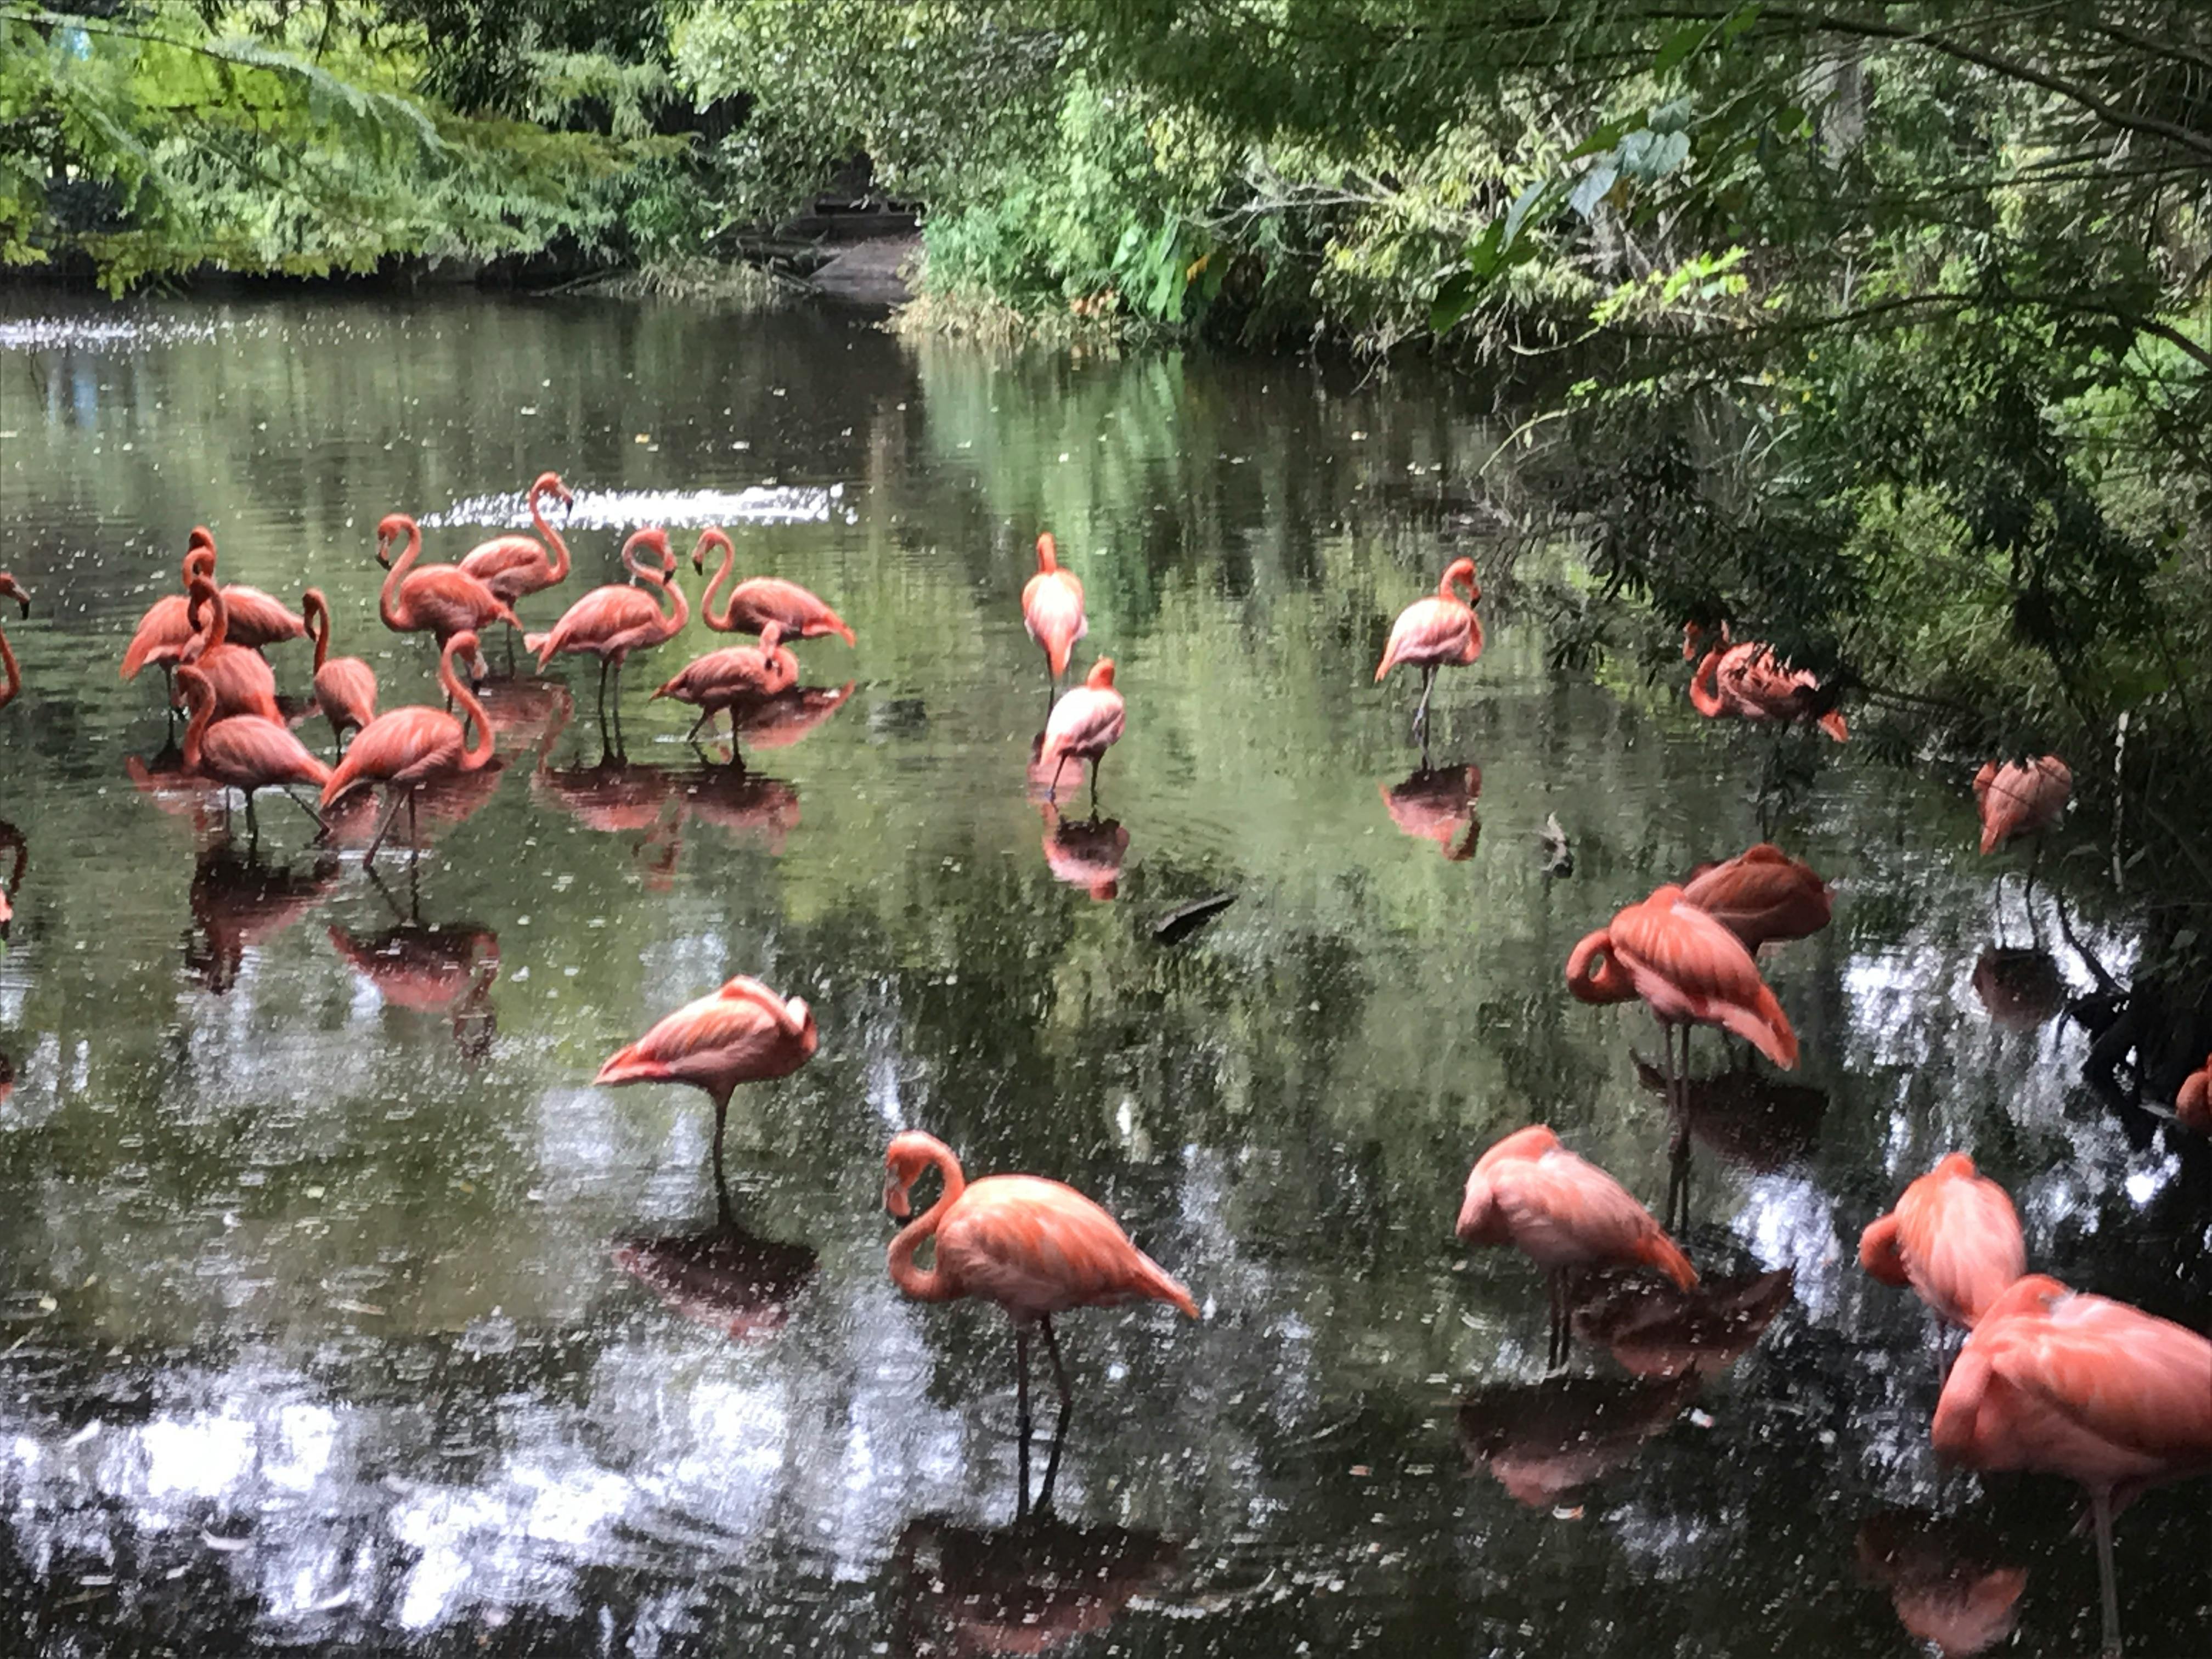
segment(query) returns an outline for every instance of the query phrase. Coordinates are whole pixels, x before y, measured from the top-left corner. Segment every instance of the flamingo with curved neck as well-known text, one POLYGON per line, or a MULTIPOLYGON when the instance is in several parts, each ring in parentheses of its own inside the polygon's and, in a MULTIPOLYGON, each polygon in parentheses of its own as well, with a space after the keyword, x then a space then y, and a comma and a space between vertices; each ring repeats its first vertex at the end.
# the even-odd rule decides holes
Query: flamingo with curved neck
MULTIPOLYGON (((158 599, 143 614, 124 654, 119 678, 131 680, 149 663, 161 666, 166 680, 195 632, 187 615, 189 589, 196 573, 214 578, 216 555, 211 534, 203 526, 191 531, 181 569, 182 591, 158 599)), ((169 684, 167 701, 174 705, 173 682, 169 684)))
POLYGON ((489 538, 471 548, 459 561, 457 568, 483 582, 497 597, 511 605, 521 598, 561 583, 570 572, 570 555, 565 541, 545 518, 540 498, 551 494, 569 507, 574 498, 556 471, 542 472, 528 489, 528 507, 536 535, 511 534, 489 538))
POLYGON ((781 626, 772 619, 763 626, 759 647, 731 647, 714 651, 696 659, 653 694, 653 699, 669 698, 696 707, 702 711, 686 737, 688 742, 719 713, 727 710, 731 714, 732 752, 738 743, 738 708, 760 705, 789 690, 797 681, 798 665, 794 655, 781 644, 781 626))
POLYGON ((737 584, 719 614, 714 609, 714 599, 734 573, 735 544, 720 526, 710 526, 701 536, 691 556, 696 574, 703 574, 706 549, 718 544, 723 551, 722 562, 702 597, 701 617, 714 631, 759 634, 769 621, 779 623, 785 640, 799 640, 837 633, 850 645, 856 643, 856 634, 828 605, 805 587, 777 577, 752 577, 737 584))
POLYGON ((969 1184, 951 1150, 933 1135, 909 1130, 894 1137, 886 1151, 885 1207, 895 1218, 910 1215, 910 1190, 927 1170, 936 1169, 944 1185, 937 1203, 903 1227, 888 1249, 889 1276, 903 1293, 922 1302, 945 1302, 971 1295, 996 1302, 1014 1322, 1017 1334, 1018 1435, 1025 1451, 1029 1436, 1028 1330, 1039 1324, 1053 1363, 1064 1426, 1073 1398, 1052 1323, 1052 1316, 1074 1308, 1151 1299, 1166 1302, 1194 1319, 1200 1310, 1186 1288, 1134 1245, 1109 1212, 1075 1189, 1054 1181, 1024 1175, 990 1176, 969 1184), (915 1260, 921 1244, 934 1240, 933 1263, 925 1270, 915 1260))
MULTIPOLYGON (((217 687, 202 666, 185 661, 177 667, 176 680, 193 712, 183 739, 182 759, 185 769, 243 793, 250 839, 258 840, 254 795, 260 789, 275 787, 290 795, 294 783, 320 787, 330 778, 330 767, 306 749, 281 722, 251 713, 217 717, 217 687)), ((295 794, 291 798, 323 828, 321 817, 295 794)))
POLYGON ((621 558, 634 577, 647 585, 651 594, 635 586, 614 584, 599 586, 577 601, 547 633, 525 635, 525 648, 537 655, 541 672, 555 655, 571 653, 594 654, 600 660, 599 705, 604 723, 607 677, 611 666, 618 708, 621 669, 631 651, 659 646, 682 630, 690 618, 687 604, 673 580, 676 561, 664 529, 650 527, 635 532, 623 544, 621 558), (641 547, 658 556, 654 566, 641 562, 637 550, 641 547), (670 609, 662 610, 661 599, 673 600, 670 609))
MULTIPOLYGON (((0 707, 3 707, 19 694, 21 684, 21 678, 19 665, 3 631, 0 631, 0 707)), ((29 616, 31 595, 9 573, 0 572, 0 596, 16 600, 23 617, 29 616)))
POLYGON ((397 632, 429 631, 436 640, 442 655, 452 638, 464 631, 475 633, 497 621, 519 629, 521 624, 510 606, 479 580, 451 564, 415 568, 422 549, 419 524, 409 514, 393 514, 380 520, 377 532, 377 560, 389 571, 380 593, 380 614, 386 626, 397 632), (406 547, 395 562, 390 555, 391 542, 404 536, 406 547))
POLYGON ((415 705, 386 712, 361 729, 324 787, 320 803, 325 810, 350 793, 380 782, 386 786, 389 805, 364 859, 371 861, 393 822, 403 799, 409 810, 410 843, 417 844, 417 798, 422 787, 482 770, 493 759, 495 738, 483 706, 454 670, 456 657, 476 653, 479 641, 473 631, 465 629, 447 639, 441 654, 440 678, 448 696, 461 710, 460 719, 441 708, 415 705), (466 722, 473 722, 479 743, 469 738, 466 722))
POLYGON ((376 680, 373 671, 362 659, 352 657, 330 658, 331 614, 326 599, 319 589, 309 588, 303 593, 303 610, 314 640, 313 690, 317 704, 328 720, 342 752, 347 732, 365 727, 375 716, 376 680))
POLYGON ((281 724, 283 716, 276 702, 273 672, 258 650, 232 643, 229 635, 231 613, 228 592, 218 587, 212 577, 201 572, 192 578, 186 613, 196 631, 178 659, 177 667, 195 666, 210 686, 215 701, 215 719, 252 714, 281 724))
POLYGON ((1408 605, 1396 617, 1374 678, 1379 684, 1396 665, 1411 665, 1422 669, 1424 691, 1413 723, 1415 739, 1425 742, 1427 713, 1437 670, 1443 665, 1469 665, 1479 659, 1485 645, 1481 622, 1474 608, 1481 596, 1472 559, 1460 558, 1447 566, 1433 594, 1408 605), (1463 584, 1468 596, 1463 603, 1455 590, 1463 584))

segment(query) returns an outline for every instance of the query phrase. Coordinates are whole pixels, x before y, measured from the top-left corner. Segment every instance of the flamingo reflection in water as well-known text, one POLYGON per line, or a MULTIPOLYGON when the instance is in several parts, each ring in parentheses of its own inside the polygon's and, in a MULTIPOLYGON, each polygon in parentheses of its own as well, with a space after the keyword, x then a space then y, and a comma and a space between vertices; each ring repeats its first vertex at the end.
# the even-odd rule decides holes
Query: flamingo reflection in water
POLYGON ((1548 1509, 1634 1459, 1646 1443, 1668 1430, 1689 1405, 1701 1385, 1694 1368, 1673 1377, 1625 1379, 1570 1376, 1484 1389, 1463 1400, 1457 1414, 1457 1435, 1474 1469, 1489 1474, 1517 1501, 1532 1509, 1548 1509))
POLYGON ((2018 1622, 2018 1603, 2027 1583, 2027 1571, 2004 1560, 1990 1530, 1972 1522, 1899 1509, 1869 1516, 1857 1530, 1856 1554, 1861 1575, 1888 1594, 1900 1624, 1917 1642, 1931 1644, 1942 1659, 1966 1659, 1990 1650, 2012 1634, 2018 1622))
POLYGON ((421 1013, 450 1013, 455 1041, 465 1054, 478 1059, 487 1051, 497 1028, 489 994, 499 976, 501 960, 498 937, 492 929, 467 924, 423 924, 418 898, 410 888, 410 904, 404 913, 371 867, 368 877, 398 918, 394 926, 363 939, 333 923, 326 932, 338 956, 374 988, 384 1005, 421 1013))
POLYGON ((736 1220, 726 1180, 716 1171, 717 1218, 713 1224, 696 1231, 666 1236, 633 1235, 613 1241, 612 1260, 680 1316, 741 1343, 763 1340, 780 1334, 818 1270, 817 1252, 803 1244, 760 1237, 736 1220))
POLYGON ((1129 843, 1128 831, 1117 820, 1096 818, 1071 821, 1064 818, 1052 802, 1041 803, 1044 828, 1042 848, 1048 867, 1057 880, 1087 891, 1094 900, 1103 902, 1115 899, 1129 843))
POLYGON ((788 836, 800 823, 799 795, 792 783, 746 770, 740 764, 705 763, 674 780, 684 821, 696 820, 757 842, 766 852, 777 856, 783 852, 788 836))
MULTIPOLYGON (((185 767, 181 751, 172 727, 170 739, 152 757, 126 756, 125 772, 135 790, 166 815, 181 819, 191 827, 196 845, 204 845, 224 836, 228 788, 185 767)), ((325 823, 334 823, 331 815, 325 814, 325 823)))
POLYGON ((1589 1344, 1605 1348, 1625 1370, 1638 1376, 1717 1376, 1749 1351, 1793 1296, 1794 1272, 1787 1267, 1753 1274, 1705 1278, 1688 1290, 1644 1275, 1607 1270, 1578 1285, 1571 1319, 1574 1334, 1589 1344))
POLYGON ((1641 1085, 1670 1102, 1669 1181, 1662 1220, 1669 1228, 1688 1226, 1694 1143, 1704 1145, 1724 1162, 1758 1173, 1774 1173, 1802 1162, 1812 1152, 1829 1101, 1826 1091, 1756 1070, 1747 1052, 1741 1064, 1704 1078, 1685 1077, 1670 1088, 1663 1073, 1638 1054, 1632 1056, 1641 1085))
POLYGON ((681 812, 675 775, 667 769, 621 758, 610 747, 594 765, 554 769, 541 763, 530 777, 532 795, 560 808, 586 829, 601 834, 640 836, 635 849, 645 884, 653 890, 665 890, 672 883, 678 853, 681 812))
POLYGON ((2056 958, 2046 950, 1992 945, 1978 957, 1972 978, 1973 990, 1993 1022, 2009 1030, 2033 1031, 2057 1016, 2065 1007, 2068 987, 2056 958))
POLYGON ((741 744, 757 751, 785 748, 798 743, 836 714, 854 692, 856 682, 848 681, 837 687, 796 687, 736 713, 736 732, 741 744))
POLYGON ((934 1517, 916 1518, 902 1529, 894 1558, 904 1584, 902 1652, 908 1655, 1038 1655, 1105 1630, 1133 1599, 1163 1589, 1177 1574, 1182 1546, 1158 1534, 1108 1524, 1079 1526, 1060 1519, 1051 1511, 1048 1490, 1008 1527, 989 1529, 963 1527, 934 1517))
POLYGON ((1465 861, 1474 853, 1481 829, 1475 809, 1481 786, 1480 768, 1473 764, 1417 769, 1399 784, 1377 786, 1395 826, 1409 836, 1434 842, 1448 861, 1465 861))
POLYGON ((21 831, 10 823, 0 819, 0 852, 12 852, 12 872, 5 884, 0 884, 0 940, 8 936, 12 920, 13 909, 27 872, 28 859, 27 841, 21 831))
POLYGON ((341 878, 341 866, 336 852, 325 850, 303 870, 264 863, 252 854, 240 855, 227 840, 199 854, 188 890, 188 904, 199 936, 186 941, 186 969, 211 992, 223 995, 235 984, 248 949, 258 949, 294 925, 325 900, 341 878))

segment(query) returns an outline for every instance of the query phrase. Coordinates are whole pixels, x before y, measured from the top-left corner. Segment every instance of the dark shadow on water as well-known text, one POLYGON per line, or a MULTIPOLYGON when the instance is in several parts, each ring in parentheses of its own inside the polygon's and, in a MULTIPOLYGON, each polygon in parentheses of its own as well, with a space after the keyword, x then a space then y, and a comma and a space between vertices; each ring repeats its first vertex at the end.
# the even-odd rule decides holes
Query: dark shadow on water
POLYGON ((1042 1505, 1007 1527, 984 1530, 927 1516, 908 1522, 896 1545, 902 1655, 1033 1655, 1048 1652, 1108 1628, 1132 1600, 1170 1584, 1179 1571, 1182 1545, 1156 1533, 1107 1524, 1084 1526, 1062 1521, 1042 1505))
POLYGON ((1871 1515, 1857 1528, 1855 1551, 1860 1574, 1888 1595, 1903 1629, 1917 1642, 1931 1644, 1942 1659, 1964 1659, 1987 1651, 2013 1634, 2028 1577, 2027 1570, 2008 1560, 1994 1532, 1977 1522, 1898 1509, 1871 1515))
POLYGON ((1604 1350, 1625 1370, 1639 1377, 1715 1376, 1747 1353, 1792 1296, 1794 1272, 1787 1268, 1732 1277, 1707 1276, 1687 1291, 1649 1273, 1608 1273, 1592 1276, 1578 1286, 1571 1316, 1574 1333, 1584 1344, 1604 1350))
POLYGON ((1547 1509, 1634 1460, 1644 1444, 1672 1426, 1698 1393, 1700 1379, 1692 1370, 1675 1377, 1656 1380, 1559 1376, 1544 1382, 1488 1388, 1464 1399, 1456 1417, 1458 1436, 1474 1472, 1486 1473, 1523 1506, 1547 1509))

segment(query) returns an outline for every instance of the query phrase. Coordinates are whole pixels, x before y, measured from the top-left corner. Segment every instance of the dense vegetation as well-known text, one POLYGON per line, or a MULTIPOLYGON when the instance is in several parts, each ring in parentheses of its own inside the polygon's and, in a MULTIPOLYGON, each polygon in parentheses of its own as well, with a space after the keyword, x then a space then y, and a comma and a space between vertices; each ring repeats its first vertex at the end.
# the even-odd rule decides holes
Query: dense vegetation
POLYGON ((1589 659, 1625 644, 1656 661, 1680 617, 1732 614, 1807 664, 1845 674, 1960 736, 2107 754, 2125 715, 2143 765, 2199 747, 2212 692, 2208 470, 2207 184, 2212 182, 2212 16, 2192 0, 1799 5, 1494 0, 699 0, 618 9, 566 0, 423 0, 52 8, 0 0, 0 258, 88 257, 112 284, 204 264, 300 272, 365 269, 394 254, 499 255, 554 246, 624 260, 714 248, 734 225, 771 219, 865 155, 879 189, 926 203, 931 301, 951 315, 979 305, 1273 343, 1324 335, 1364 349, 1428 344, 1546 387, 1527 430, 1557 483, 1543 526, 1586 552, 1590 579, 1538 590, 1565 656, 1589 659))

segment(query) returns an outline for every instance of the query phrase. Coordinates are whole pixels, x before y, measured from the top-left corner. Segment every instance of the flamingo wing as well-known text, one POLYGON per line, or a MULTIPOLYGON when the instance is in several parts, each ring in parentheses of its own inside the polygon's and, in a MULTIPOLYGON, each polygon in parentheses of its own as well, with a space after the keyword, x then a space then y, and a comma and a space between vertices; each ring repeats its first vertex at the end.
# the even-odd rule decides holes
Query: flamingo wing
POLYGON ((489 538, 471 548, 454 568, 479 581, 509 603, 516 596, 502 585, 519 580, 526 585, 522 591, 532 591, 551 570, 544 546, 534 536, 515 533, 489 538))
POLYGON ((795 1069, 805 1056, 790 1057, 788 1037, 781 1023, 749 1000, 726 1000, 718 994, 695 1000, 659 1021, 646 1034, 607 1060, 594 1081, 609 1084, 642 1080, 684 1079, 700 1075, 735 1072, 758 1078, 782 1076, 795 1069))
POLYGON ((1562 1147, 1536 1159, 1517 1161, 1500 1168, 1496 1177, 1498 1206, 1516 1244, 1540 1262, 1551 1267, 1579 1262, 1639 1263, 1663 1272, 1686 1290, 1698 1281, 1694 1269, 1648 1211, 1608 1173, 1562 1147))
POLYGON ((287 608, 278 600, 259 590, 242 585, 227 584, 220 589, 227 611, 227 640, 234 645, 252 648, 304 636, 307 631, 304 617, 287 608))
POLYGON ((321 801, 327 806, 356 789, 378 781, 416 781, 458 765, 464 749, 464 731, 459 720, 441 710, 410 705, 378 716, 358 732, 325 786, 321 801))
POLYGON ((765 621, 779 622, 787 637, 807 638, 834 633, 842 636, 849 646, 857 642, 854 632, 823 600, 800 585, 775 577, 755 577, 740 583, 732 591, 728 608, 740 631, 757 633, 765 621))
POLYGON ((375 718, 376 681, 374 672, 364 661, 351 657, 329 659, 314 675, 313 686, 319 706, 335 725, 365 726, 375 718))
POLYGON ((133 678, 149 664, 173 663, 194 635, 188 618, 188 600, 185 595, 170 594, 155 602, 144 614, 125 650, 119 677, 126 681, 133 678))
POLYGON ((440 565, 410 571, 400 585, 399 601, 402 611, 412 617, 414 629, 427 629, 443 637, 466 629, 478 629, 495 621, 520 626, 510 606, 478 580, 452 566, 440 565))
POLYGON ((1832 899, 1827 887, 1810 867, 1764 842, 1735 859, 1708 868, 1684 885, 1684 901, 1716 916, 1753 951, 1769 940, 1802 939, 1827 926, 1832 915, 1832 899))
POLYGON ((1615 951, 1644 999, 1664 1018, 1684 1018, 1716 1024, 1750 1042, 1777 1064, 1787 1068, 1796 1065, 1798 1043, 1787 1018, 1741 941, 1713 916, 1681 901, 1682 889, 1662 886, 1643 903, 1618 912, 1608 929, 1615 951))
POLYGON ((1089 1198, 1057 1182, 1021 1175, 986 1177, 969 1186, 940 1228, 936 1243, 939 1262, 969 1291, 996 1301, 1022 1319, 1079 1307, 1149 1298, 1169 1302, 1193 1318, 1199 1312, 1187 1289, 1136 1248, 1112 1217, 1089 1198))
POLYGON ((596 589, 581 598, 561 617, 548 634, 526 636, 526 647, 538 653, 541 669, 555 655, 569 651, 605 653, 620 647, 626 638, 641 629, 654 628, 662 617, 657 601, 638 588, 611 584, 596 589))
POLYGON ((1975 1174, 1970 1161, 1955 1153, 1908 1188, 1897 1209, 1903 1258, 1914 1291, 1943 1317, 1972 1329, 1985 1310, 2027 1272, 2024 1242, 2014 1208, 2002 1187, 1975 1174))

